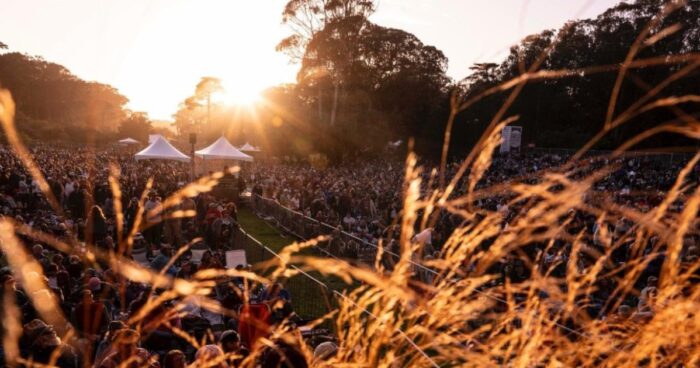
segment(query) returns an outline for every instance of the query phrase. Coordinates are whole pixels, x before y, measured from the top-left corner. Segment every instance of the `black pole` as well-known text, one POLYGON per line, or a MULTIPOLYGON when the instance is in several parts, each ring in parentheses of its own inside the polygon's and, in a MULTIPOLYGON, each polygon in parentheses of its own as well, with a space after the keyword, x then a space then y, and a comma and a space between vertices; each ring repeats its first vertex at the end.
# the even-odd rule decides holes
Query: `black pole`
POLYGON ((195 177, 195 146, 197 137, 196 133, 190 133, 191 153, 191 181, 194 181, 195 177))

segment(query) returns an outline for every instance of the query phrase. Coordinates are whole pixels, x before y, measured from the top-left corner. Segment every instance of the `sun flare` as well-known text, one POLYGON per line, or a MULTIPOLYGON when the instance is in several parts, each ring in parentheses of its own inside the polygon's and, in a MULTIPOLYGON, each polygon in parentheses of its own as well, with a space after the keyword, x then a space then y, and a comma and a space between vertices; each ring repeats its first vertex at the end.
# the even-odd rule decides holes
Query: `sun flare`
POLYGON ((228 105, 234 105, 238 106, 243 105, 248 106, 253 105, 259 101, 264 87, 263 85, 256 84, 254 80, 247 80, 239 78, 234 79, 224 79, 222 82, 224 89, 218 98, 221 103, 228 105))

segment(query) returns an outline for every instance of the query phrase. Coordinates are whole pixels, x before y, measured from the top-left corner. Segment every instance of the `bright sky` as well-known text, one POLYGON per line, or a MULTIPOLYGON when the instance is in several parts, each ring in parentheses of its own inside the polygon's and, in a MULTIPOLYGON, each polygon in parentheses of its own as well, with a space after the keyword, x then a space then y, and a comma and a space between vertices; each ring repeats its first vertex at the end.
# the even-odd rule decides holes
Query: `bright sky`
MULTIPOLYGON (((280 22, 284 0, 0 0, 0 41, 6 43, 12 51, 27 52, 64 65, 81 78, 111 84, 130 99, 129 108, 138 111, 146 111, 154 119, 170 119, 180 101, 192 93, 201 75, 222 77, 231 101, 246 102, 267 86, 294 81, 297 67, 289 64, 286 56, 275 51, 276 43, 288 34, 280 22)), ((620 0, 380 0, 379 10, 371 19, 378 24, 403 29, 415 34, 425 43, 433 45, 442 50, 450 60, 449 75, 457 79, 463 79, 472 63, 482 61, 499 61, 511 45, 526 35, 559 26, 569 19, 595 16, 620 0)))

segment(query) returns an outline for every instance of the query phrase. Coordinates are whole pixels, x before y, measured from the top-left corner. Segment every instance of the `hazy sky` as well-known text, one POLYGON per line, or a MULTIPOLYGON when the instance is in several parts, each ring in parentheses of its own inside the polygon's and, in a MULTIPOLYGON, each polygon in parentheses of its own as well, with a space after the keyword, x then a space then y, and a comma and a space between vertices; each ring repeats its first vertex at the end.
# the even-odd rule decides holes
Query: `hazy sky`
MULTIPOLYGON (((155 119, 169 119, 180 101, 192 93, 195 85, 201 76, 209 75, 221 77, 232 101, 245 101, 267 86, 294 81, 297 66, 289 64, 285 56, 273 50, 278 41, 288 34, 279 21, 285 0, 0 0, 0 40, 8 45, 11 51, 19 51, 41 56, 64 65, 81 78, 111 84, 130 99, 129 108, 147 112, 155 119)), ((511 45, 527 35, 548 28, 557 28, 569 19, 593 17, 621 0, 380 0, 379 9, 371 20, 381 25, 404 29, 418 36, 424 43, 434 45, 443 51, 450 60, 449 75, 459 80, 466 75, 471 64, 480 61, 499 61, 511 45)))

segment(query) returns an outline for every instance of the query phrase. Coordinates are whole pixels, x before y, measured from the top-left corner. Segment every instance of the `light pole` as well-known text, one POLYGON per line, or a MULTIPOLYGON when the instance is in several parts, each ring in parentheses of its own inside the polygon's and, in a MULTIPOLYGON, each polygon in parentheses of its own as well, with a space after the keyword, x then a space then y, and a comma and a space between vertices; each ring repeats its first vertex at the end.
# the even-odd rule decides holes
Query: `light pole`
POLYGON ((191 148, 191 181, 194 181, 195 177, 195 146, 197 139, 197 134, 195 133, 190 133, 189 142, 190 140, 191 148))

